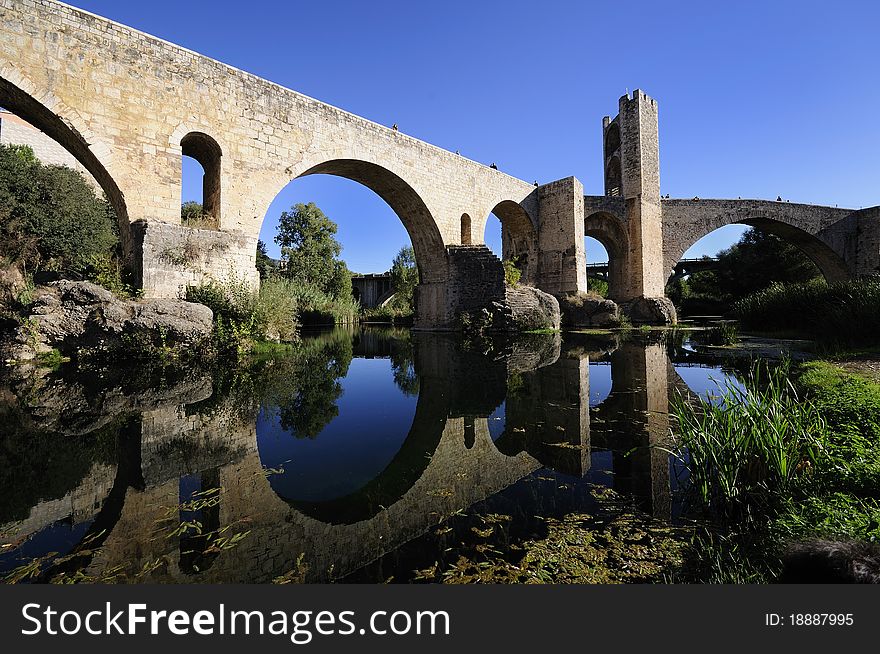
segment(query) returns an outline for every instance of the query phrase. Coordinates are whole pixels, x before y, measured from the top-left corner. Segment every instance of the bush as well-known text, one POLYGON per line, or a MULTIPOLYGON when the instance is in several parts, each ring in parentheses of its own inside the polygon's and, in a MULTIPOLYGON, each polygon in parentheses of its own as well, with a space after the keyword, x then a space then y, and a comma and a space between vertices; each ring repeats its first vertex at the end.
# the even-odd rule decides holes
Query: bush
POLYGON ((299 318, 302 323, 312 325, 348 324, 357 322, 360 311, 360 303, 352 297, 350 291, 347 296, 339 297, 334 297, 316 285, 299 280, 292 280, 289 288, 295 299, 299 312, 299 318))
POLYGON ((389 323, 397 325, 404 325, 412 323, 414 316, 412 309, 406 306, 400 306, 390 303, 383 306, 363 310, 363 319, 367 322, 376 322, 389 323))
POLYGON ((213 310, 215 321, 215 343, 219 354, 236 358, 252 351, 255 341, 293 342, 298 338, 297 304, 294 283, 285 279, 269 279, 263 283, 258 293, 253 290, 248 283, 233 277, 221 283, 214 281, 187 289, 187 300, 204 304, 213 310))
POLYGON ((508 286, 517 286, 521 277, 521 271, 516 266, 516 261, 511 259, 507 259, 503 261, 504 277, 505 284, 508 286))
POLYGON ((61 166, 45 166, 35 158, 30 148, 19 146, 0 146, 0 246, 3 254, 31 273, 38 268, 55 271, 63 275, 85 276, 94 259, 114 254, 118 242, 116 217, 106 201, 97 197, 93 189, 80 172, 61 166))
POLYGON ((799 284, 787 284, 775 283, 763 290, 747 296, 734 305, 733 312, 744 328, 772 332, 788 332, 801 334, 834 345, 846 345, 874 341, 880 333, 880 277, 875 276, 827 284, 823 279, 799 284))

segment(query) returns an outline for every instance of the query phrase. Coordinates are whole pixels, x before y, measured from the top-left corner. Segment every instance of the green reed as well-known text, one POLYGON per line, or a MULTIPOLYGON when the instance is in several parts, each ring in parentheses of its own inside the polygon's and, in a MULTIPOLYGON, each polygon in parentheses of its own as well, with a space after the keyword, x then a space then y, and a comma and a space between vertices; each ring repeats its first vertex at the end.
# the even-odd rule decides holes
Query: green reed
POLYGON ((679 396, 672 402, 672 415, 675 428, 675 453, 682 461, 688 473, 687 487, 696 497, 703 510, 719 519, 743 519, 768 510, 790 491, 798 478, 811 472, 824 452, 827 432, 824 419, 814 405, 800 397, 794 385, 789 381, 787 366, 769 367, 757 364, 752 369, 743 387, 730 379, 716 383, 717 394, 707 400, 699 401, 679 396))

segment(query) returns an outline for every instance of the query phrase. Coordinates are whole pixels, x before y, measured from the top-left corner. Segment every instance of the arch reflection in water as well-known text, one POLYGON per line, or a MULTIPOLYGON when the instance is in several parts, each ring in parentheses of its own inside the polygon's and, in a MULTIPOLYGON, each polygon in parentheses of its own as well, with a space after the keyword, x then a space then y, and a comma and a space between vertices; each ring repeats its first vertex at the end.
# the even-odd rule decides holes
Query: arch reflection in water
MULTIPOLYGON (((668 435, 668 400, 674 389, 683 387, 663 343, 596 341, 573 335, 542 335, 495 347, 489 355, 464 349, 452 336, 348 330, 307 338, 295 354, 248 370, 195 372, 146 388, 111 380, 104 388, 84 390, 82 380, 49 376, 28 405, 13 399, 17 411, 4 414, 21 426, 22 437, 58 447, 73 426, 82 439, 105 439, 112 457, 84 447, 85 463, 59 487, 35 476, 26 498, 3 514, 1 530, 16 547, 0 563, 7 571, 20 559, 43 551, 80 552, 65 569, 79 568, 96 577, 109 570, 147 571, 142 578, 151 581, 268 581, 304 562, 303 579, 313 581, 343 577, 427 532, 447 517, 501 494, 518 498, 522 511, 540 512, 552 503, 515 490, 537 475, 551 474, 572 484, 588 484, 611 470, 614 485, 639 497, 658 516, 670 515, 668 458, 659 447, 668 435), (194 520, 228 535, 246 533, 236 547, 219 552, 177 525, 194 520), (196 494, 211 501, 178 507, 196 494), (99 539, 83 545, 71 541, 100 533, 99 539)), ((13 382, 4 400, 21 396, 13 382)), ((44 577, 62 570, 57 563, 44 577)))

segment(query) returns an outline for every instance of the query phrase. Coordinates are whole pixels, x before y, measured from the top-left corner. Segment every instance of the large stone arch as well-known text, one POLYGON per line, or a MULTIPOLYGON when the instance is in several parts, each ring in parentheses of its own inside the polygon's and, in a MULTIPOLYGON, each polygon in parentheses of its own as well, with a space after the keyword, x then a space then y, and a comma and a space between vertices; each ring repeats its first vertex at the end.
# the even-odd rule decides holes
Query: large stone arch
POLYGON ((596 239, 605 247, 609 255, 608 292, 609 299, 616 300, 625 297, 626 278, 627 268, 626 262, 629 249, 629 240, 627 232, 620 219, 612 213, 604 211, 597 211, 585 217, 584 235, 596 239))
POLYGON ((853 240, 858 234, 851 224, 853 213, 847 210, 779 202, 759 201, 736 201, 694 200, 690 201, 664 201, 664 262, 667 273, 671 273, 686 251, 701 238, 722 227, 733 224, 747 225, 775 235, 801 249, 816 265, 828 282, 845 280, 855 273, 848 259, 856 260, 847 256, 848 251, 856 248, 853 240))
MULTIPOLYGON (((502 200, 495 205, 490 212, 498 218, 502 227, 502 258, 506 260, 515 260, 517 266, 522 272, 522 283, 534 286, 537 280, 538 248, 537 230, 532 217, 529 213, 520 203, 510 200, 502 200)), ((482 227, 482 234, 484 235, 489 216, 487 214, 482 227)))
MULTIPOLYGON (((386 202, 402 222, 411 240, 420 274, 420 283, 427 284, 446 281, 447 269, 444 241, 431 211, 418 192, 406 181, 396 173, 381 165, 364 159, 354 158, 333 158, 316 163, 312 161, 304 164, 297 169, 287 169, 294 173, 284 186, 296 179, 310 175, 323 174, 341 177, 357 182, 370 189, 386 202)), ((269 202, 281 191, 282 186, 273 195, 269 202)))
POLYGON ((108 170, 112 160, 112 153, 109 147, 99 141, 89 130, 86 122, 80 118, 76 111, 67 106, 50 92, 38 90, 36 86, 17 71, 6 65, 0 71, 0 105, 29 123, 53 139, 68 151, 97 181, 114 210, 118 219, 122 244, 126 255, 131 255, 131 244, 128 215, 124 195, 108 170))

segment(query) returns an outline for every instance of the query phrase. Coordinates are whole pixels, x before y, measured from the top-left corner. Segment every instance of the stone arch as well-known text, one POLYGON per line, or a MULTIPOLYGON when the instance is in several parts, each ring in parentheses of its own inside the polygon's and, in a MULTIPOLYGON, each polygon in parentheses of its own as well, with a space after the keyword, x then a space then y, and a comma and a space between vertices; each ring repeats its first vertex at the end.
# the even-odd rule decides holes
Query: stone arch
POLYGON ((509 200, 502 200, 490 211, 501 221, 502 231, 502 258, 506 260, 515 260, 517 266, 522 273, 521 279, 524 284, 535 285, 537 273, 537 235, 535 227, 529 214, 523 206, 516 202, 509 200))
POLYGON ((131 255, 132 245, 129 228, 129 219, 123 193, 108 171, 112 157, 110 149, 98 142, 97 138, 90 133, 85 123, 74 110, 66 106, 49 92, 40 93, 31 82, 16 72, 4 67, 0 81, 0 105, 29 123, 53 139, 68 151, 96 180, 116 213, 120 230, 120 239, 126 256, 131 255))
POLYGON ((621 144, 621 138, 619 126, 617 122, 613 122, 607 127, 605 134, 604 154, 606 161, 612 157, 619 149, 621 144))
POLYGON ((585 219, 584 235, 594 238, 604 246, 609 255, 608 272, 608 297, 613 300, 625 299, 626 291, 626 261, 629 248, 629 240, 626 230, 619 218, 609 212, 599 211, 588 215, 585 219))
POLYGON ((419 193, 406 181, 394 172, 383 166, 363 159, 347 158, 335 158, 316 163, 310 162, 300 167, 291 168, 287 171, 291 176, 287 183, 296 179, 310 175, 323 174, 346 178, 370 189, 388 204, 402 222, 411 240, 419 270, 420 284, 442 283, 446 281, 447 262, 444 242, 433 215, 419 193))
POLYGON ((699 229, 689 232, 686 239, 677 244, 667 261, 667 272, 671 275, 675 266, 689 248, 702 238, 722 227, 732 224, 743 224, 777 236, 802 250, 814 263, 828 282, 840 281, 851 277, 851 273, 843 257, 828 244, 815 235, 790 221, 774 217, 769 213, 756 213, 747 217, 734 213, 725 213, 714 216, 699 223, 699 229))
POLYGON ((472 244, 472 223, 471 218, 467 213, 463 213, 461 217, 461 233, 460 240, 462 245, 468 245, 472 244))
POLYGON ((215 223, 219 228, 221 217, 221 169, 222 149, 215 139, 203 132, 193 131, 184 135, 180 140, 181 154, 195 159, 202 167, 204 172, 203 181, 203 196, 202 207, 204 214, 212 217, 215 223))

